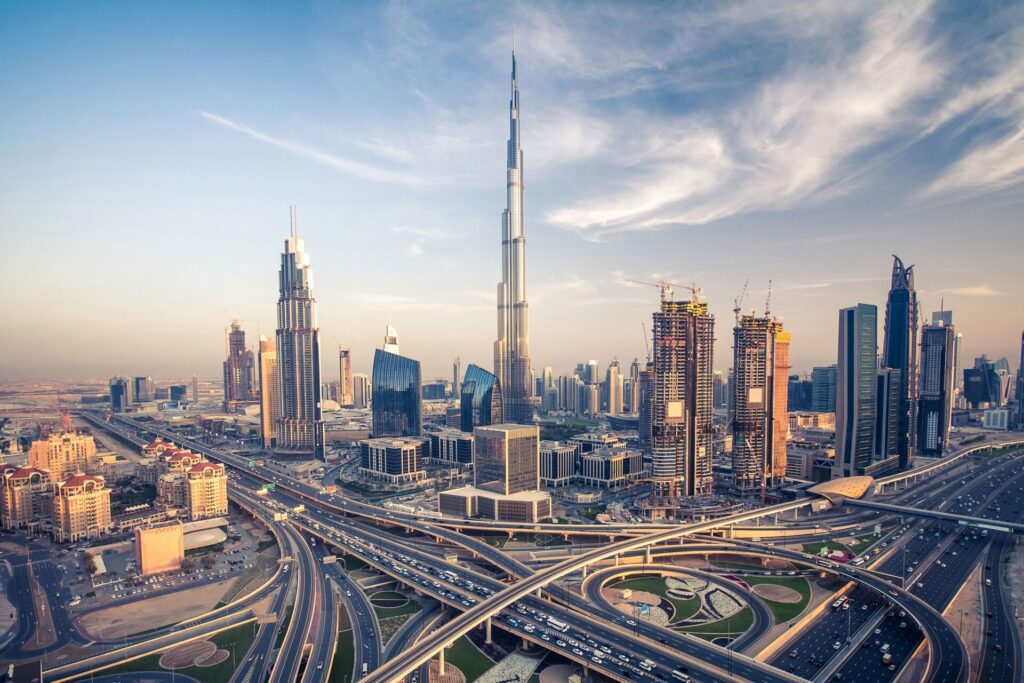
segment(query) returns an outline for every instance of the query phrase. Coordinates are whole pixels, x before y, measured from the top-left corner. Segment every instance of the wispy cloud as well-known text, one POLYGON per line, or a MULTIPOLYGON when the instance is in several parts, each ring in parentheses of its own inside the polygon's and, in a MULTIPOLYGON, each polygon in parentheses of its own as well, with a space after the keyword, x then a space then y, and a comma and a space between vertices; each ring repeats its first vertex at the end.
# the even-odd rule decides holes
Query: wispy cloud
POLYGON ((951 294, 966 297, 996 297, 1006 295, 1006 292, 1001 291, 994 288, 987 284, 979 284, 981 285, 966 286, 941 289, 936 292, 942 294, 951 294))
POLYGON ((321 150, 283 138, 273 136, 214 113, 203 111, 198 112, 202 117, 214 123, 243 134, 252 139, 286 151, 297 156, 344 172, 357 177, 376 182, 414 186, 435 184, 436 179, 415 174, 385 169, 321 150))

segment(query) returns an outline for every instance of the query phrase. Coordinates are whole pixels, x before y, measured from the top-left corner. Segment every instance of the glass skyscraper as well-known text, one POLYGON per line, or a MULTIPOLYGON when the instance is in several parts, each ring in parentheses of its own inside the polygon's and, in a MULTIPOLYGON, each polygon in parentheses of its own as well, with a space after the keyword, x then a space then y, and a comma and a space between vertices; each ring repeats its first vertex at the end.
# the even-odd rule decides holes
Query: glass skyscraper
POLYGON ((950 317, 922 328, 921 345, 921 381, 918 416, 918 452, 925 457, 941 457, 944 451, 951 421, 954 386, 956 335, 950 317))
POLYGON ((877 408, 877 307, 869 304, 858 304, 853 307, 842 309, 839 314, 839 325, 836 422, 836 452, 833 467, 833 478, 863 474, 873 461, 877 408))
POLYGON ((914 284, 913 265, 906 268, 900 258, 894 255, 891 286, 887 299, 882 363, 883 367, 897 370, 901 372, 900 385, 899 420, 897 428, 897 452, 899 456, 899 467, 902 471, 910 468, 916 444, 918 384, 918 332, 919 320, 917 296, 914 284))
POLYGON ((377 348, 374 357, 372 375, 372 437, 400 437, 421 435, 421 369, 418 361, 377 348))
POLYGON ((462 381, 461 396, 461 431, 472 432, 475 427, 503 423, 503 406, 502 387, 497 376, 472 363, 467 369, 462 381))

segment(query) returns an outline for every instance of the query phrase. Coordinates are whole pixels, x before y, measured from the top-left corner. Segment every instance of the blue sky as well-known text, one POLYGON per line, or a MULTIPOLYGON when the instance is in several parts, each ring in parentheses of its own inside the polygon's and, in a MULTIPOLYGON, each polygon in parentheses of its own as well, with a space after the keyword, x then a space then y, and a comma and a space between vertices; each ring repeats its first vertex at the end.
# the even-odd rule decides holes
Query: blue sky
MULTIPOLYGON (((794 372, 834 360, 837 309, 861 301, 883 305, 893 251, 915 265, 923 310, 953 308, 967 355, 1014 355, 1024 323, 1024 189, 1024 4, 1010 2, 378 3, 17 3, 0 5, 0 252, 4 253, 0 379, 107 377, 115 373, 217 376, 227 318, 240 318, 251 335, 273 331, 277 263, 293 203, 314 269, 324 347, 352 345, 355 370, 364 372, 389 320, 399 329, 404 353, 422 359, 426 375, 447 375, 451 357, 490 365, 499 252, 512 26, 516 27, 525 153, 527 268, 533 362, 564 373, 580 360, 643 357, 641 327, 656 304, 658 292, 626 281, 662 279, 701 285, 718 319, 716 367, 729 366, 733 299, 750 277, 747 306, 763 307, 768 279, 773 280, 772 308, 792 331, 794 372)), ((325 376, 337 373, 329 351, 325 376)))

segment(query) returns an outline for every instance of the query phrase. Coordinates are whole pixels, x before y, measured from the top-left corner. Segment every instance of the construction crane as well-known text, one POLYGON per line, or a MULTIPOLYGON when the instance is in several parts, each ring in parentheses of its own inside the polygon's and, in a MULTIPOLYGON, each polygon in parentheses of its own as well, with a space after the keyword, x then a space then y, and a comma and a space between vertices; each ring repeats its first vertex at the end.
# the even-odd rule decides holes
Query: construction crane
POLYGON ((626 282, 648 286, 655 287, 660 290, 662 302, 671 300, 674 287, 690 291, 695 300, 703 294, 703 289, 695 286, 695 284, 683 285, 660 280, 657 282, 651 282, 627 279, 626 282))
POLYGON ((740 319, 741 309, 742 303, 746 295, 749 284, 749 278, 747 278, 739 295, 734 300, 734 309, 733 309, 736 321, 738 323, 740 319))
POLYGON ((641 322, 642 333, 645 345, 647 362, 650 363, 651 361, 651 354, 650 347, 645 325, 641 322))
POLYGON ((772 287, 772 280, 769 280, 764 314, 766 318, 770 316, 770 310, 772 287))

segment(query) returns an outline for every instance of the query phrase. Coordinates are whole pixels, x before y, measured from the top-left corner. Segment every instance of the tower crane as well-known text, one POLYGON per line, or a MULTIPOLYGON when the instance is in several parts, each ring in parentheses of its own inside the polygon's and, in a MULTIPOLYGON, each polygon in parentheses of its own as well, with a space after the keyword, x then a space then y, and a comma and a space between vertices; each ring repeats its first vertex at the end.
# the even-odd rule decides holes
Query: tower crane
POLYGON ((765 314, 764 312, 766 318, 770 316, 770 310, 772 287, 772 280, 769 280, 766 300, 765 307, 765 314))
POLYGON ((645 345, 646 355, 647 362, 650 363, 652 359, 651 360, 651 355, 650 346, 645 326, 643 322, 641 322, 642 333, 645 345))
POLYGON ((662 301, 667 301, 671 299, 674 287, 689 290, 695 299, 700 297, 703 293, 703 289, 698 287, 694 284, 686 285, 668 282, 661 280, 655 282, 651 282, 627 279, 626 282, 648 286, 655 287, 660 290, 662 301))
POLYGON ((740 317, 742 303, 746 295, 749 284, 749 277, 745 281, 742 289, 738 296, 734 300, 734 309, 733 309, 736 321, 738 324, 740 317))

